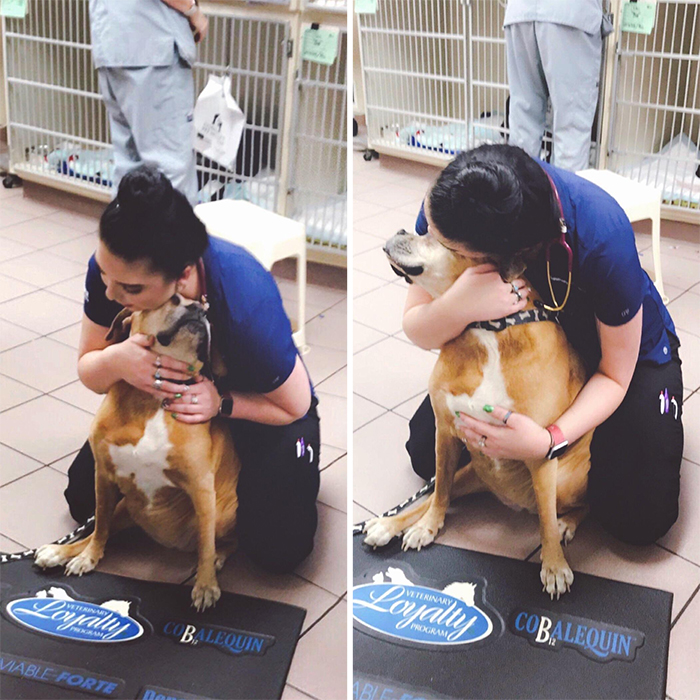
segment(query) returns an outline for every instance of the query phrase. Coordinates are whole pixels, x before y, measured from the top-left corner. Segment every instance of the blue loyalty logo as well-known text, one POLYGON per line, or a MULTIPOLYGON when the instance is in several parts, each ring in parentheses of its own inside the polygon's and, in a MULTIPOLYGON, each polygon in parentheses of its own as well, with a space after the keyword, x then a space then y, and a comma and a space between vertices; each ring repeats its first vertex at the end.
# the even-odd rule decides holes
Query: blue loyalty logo
POLYGON ((385 573, 379 573, 373 577, 373 583, 356 586, 353 591, 353 617, 360 624, 372 630, 391 637, 420 644, 443 647, 471 644, 489 637, 495 631, 492 619, 476 605, 477 584, 470 582, 453 582, 441 590, 415 584, 407 578, 402 569, 390 566, 385 573))
POLYGON ((46 590, 38 591, 34 597, 16 599, 6 605, 6 614, 16 623, 31 630, 47 635, 71 640, 95 643, 115 643, 131 641, 145 634, 143 626, 129 615, 130 601, 122 600, 111 600, 98 604, 73 599, 62 587, 51 587, 46 590))
POLYGON ((591 659, 603 662, 615 660, 634 661, 637 649, 644 644, 645 637, 642 632, 588 619, 536 609, 517 609, 510 617, 510 629, 516 635, 526 638, 533 646, 558 651, 563 647, 569 647, 591 659))

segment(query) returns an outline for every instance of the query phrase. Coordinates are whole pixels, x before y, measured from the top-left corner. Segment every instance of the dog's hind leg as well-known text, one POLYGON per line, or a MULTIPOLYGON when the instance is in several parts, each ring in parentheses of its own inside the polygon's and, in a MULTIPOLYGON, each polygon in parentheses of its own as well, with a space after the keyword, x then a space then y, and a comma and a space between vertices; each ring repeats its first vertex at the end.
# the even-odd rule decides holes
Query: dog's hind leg
POLYGON ((436 475, 435 490, 426 511, 419 521, 407 529, 404 535, 402 547, 404 550, 411 549, 419 549, 433 542, 438 532, 443 525, 446 512, 449 506, 455 473, 463 443, 449 433, 440 429, 439 419, 437 423, 436 446, 436 475))
POLYGON ((578 527, 585 518, 589 512, 589 506, 585 505, 580 507, 574 508, 563 514, 558 516, 558 525, 560 537, 560 541, 565 545, 569 544, 572 540, 578 527))
POLYGON ((215 567, 219 572, 223 567, 226 561, 238 548, 238 538, 234 535, 229 539, 218 542, 216 548, 215 567))

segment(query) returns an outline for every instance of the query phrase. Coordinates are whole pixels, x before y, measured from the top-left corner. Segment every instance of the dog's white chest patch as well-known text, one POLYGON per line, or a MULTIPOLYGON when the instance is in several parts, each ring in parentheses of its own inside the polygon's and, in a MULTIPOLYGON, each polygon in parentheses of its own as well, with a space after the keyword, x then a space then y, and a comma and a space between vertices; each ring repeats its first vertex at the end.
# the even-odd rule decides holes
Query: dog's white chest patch
POLYGON ((480 343, 487 350, 487 360, 483 368, 483 380, 472 395, 466 394, 457 395, 448 393, 446 397, 446 403, 453 416, 458 412, 466 414, 474 418, 496 424, 501 422, 482 410, 485 405, 500 406, 510 410, 514 404, 507 392, 501 365, 497 333, 480 329, 470 331, 475 334, 480 343))
POLYGON ((164 411, 160 408, 156 413, 147 423, 142 437, 136 445, 129 444, 120 446, 114 445, 109 445, 109 451, 117 476, 127 479, 133 478, 134 484, 145 495, 148 500, 152 501, 157 491, 165 486, 175 486, 166 475, 164 470, 168 467, 167 457, 172 446, 169 440, 164 411))

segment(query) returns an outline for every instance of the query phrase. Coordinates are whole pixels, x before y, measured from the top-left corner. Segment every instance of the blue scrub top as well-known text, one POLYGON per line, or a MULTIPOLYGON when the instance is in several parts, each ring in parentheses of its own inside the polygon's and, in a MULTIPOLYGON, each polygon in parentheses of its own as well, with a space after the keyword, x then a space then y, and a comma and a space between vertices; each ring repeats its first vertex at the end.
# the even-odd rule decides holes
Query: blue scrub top
MULTIPOLYGON (((273 277, 252 255, 242 248, 221 239, 210 237, 208 246, 202 257, 206 275, 207 295, 210 306, 208 314, 217 346, 228 371, 226 376, 216 381, 220 391, 231 390, 242 392, 267 393, 281 386, 288 378, 294 368, 298 353, 292 338, 291 324, 285 312, 278 289, 273 277)), ((106 289, 93 254, 88 264, 84 308, 86 316, 100 326, 109 327, 123 306, 106 298, 106 289)))
MULTIPOLYGON (((608 326, 622 325, 634 317, 643 305, 643 328, 638 362, 649 362, 656 365, 666 364, 672 357, 667 332, 675 334, 674 324, 653 283, 640 264, 632 227, 627 216, 617 202, 598 186, 568 171, 540 162, 541 167, 550 175, 558 190, 568 230, 567 240, 574 253, 571 294, 565 307, 560 313, 560 320, 569 340, 582 357, 590 372, 596 371, 601 355, 595 317, 608 326)), ((536 260, 530 264, 525 274, 529 282, 547 304, 553 305, 547 279, 545 249, 536 260)), ((563 249, 555 244, 552 248, 552 284, 558 303, 562 302, 566 294, 567 262, 563 249)), ((416 224, 416 233, 427 234, 427 223, 422 205, 416 224)))

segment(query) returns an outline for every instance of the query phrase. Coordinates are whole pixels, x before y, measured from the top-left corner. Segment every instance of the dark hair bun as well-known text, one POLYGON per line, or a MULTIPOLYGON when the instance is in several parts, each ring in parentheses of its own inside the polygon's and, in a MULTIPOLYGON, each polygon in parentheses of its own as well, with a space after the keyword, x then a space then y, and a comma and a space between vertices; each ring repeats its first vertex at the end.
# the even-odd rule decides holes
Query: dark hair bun
POLYGON ((184 194, 173 187, 167 176, 151 165, 142 165, 124 175, 119 185, 117 197, 107 206, 100 219, 100 238, 112 253, 130 262, 137 260, 147 260, 154 271, 161 271, 168 279, 177 279, 187 265, 195 263, 206 248, 208 241, 206 228, 196 215, 184 194))
POLYGON ((162 216, 164 210, 168 209, 172 204, 174 191, 171 182, 162 172, 152 165, 142 165, 126 173, 120 182, 118 190, 117 201, 125 216, 141 217, 148 218, 156 213, 162 216))

